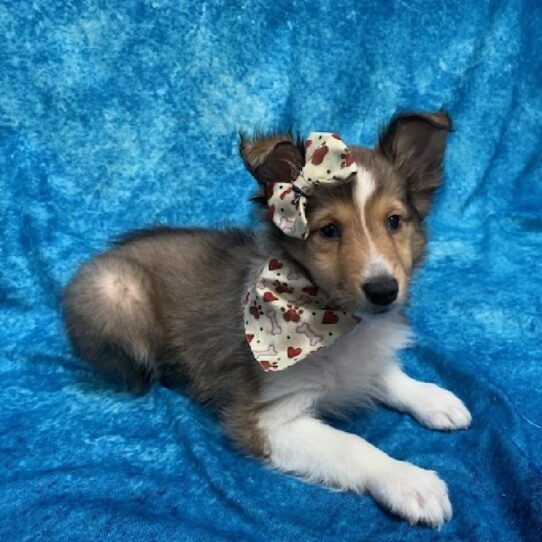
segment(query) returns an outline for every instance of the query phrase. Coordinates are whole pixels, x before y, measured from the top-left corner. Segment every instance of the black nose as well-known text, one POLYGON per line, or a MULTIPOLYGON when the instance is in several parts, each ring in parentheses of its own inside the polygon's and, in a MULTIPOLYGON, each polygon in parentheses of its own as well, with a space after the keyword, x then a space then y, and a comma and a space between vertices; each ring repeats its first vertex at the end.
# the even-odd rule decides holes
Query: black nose
POLYGON ((369 279, 368 281, 363 284, 362 288, 368 300, 375 305, 383 306, 388 305, 396 299, 398 294, 398 283, 396 279, 390 276, 383 276, 369 279))

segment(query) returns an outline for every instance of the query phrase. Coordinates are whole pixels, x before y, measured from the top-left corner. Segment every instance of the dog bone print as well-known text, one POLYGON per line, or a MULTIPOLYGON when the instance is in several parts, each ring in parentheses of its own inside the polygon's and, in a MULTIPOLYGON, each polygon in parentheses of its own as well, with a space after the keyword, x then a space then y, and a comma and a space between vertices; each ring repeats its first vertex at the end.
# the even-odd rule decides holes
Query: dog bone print
POLYGON ((332 308, 325 293, 313 283, 303 270, 286 256, 282 254, 271 258, 263 264, 259 275, 254 277, 249 290, 248 302, 243 309, 247 343, 256 360, 265 371, 278 371, 297 363, 324 347, 328 347, 358 324, 358 320, 354 315, 332 308))
POLYGON ((293 267, 289 273, 288 272, 287 279, 291 281, 296 280, 298 280, 301 276, 299 272, 295 269, 293 267))
POLYGON ((277 335, 282 333, 282 329, 277 319, 276 311, 272 310, 268 310, 270 311, 266 311, 265 315, 269 320, 271 324, 271 334, 273 335, 277 335))
POLYGON ((278 353, 274 345, 269 345, 269 346, 266 350, 262 350, 258 351, 257 350, 253 350, 253 354, 254 354, 256 358, 271 356, 276 356, 278 353))
POLYGON ((295 328, 296 332, 305 335, 309 340, 311 346, 315 346, 323 341, 323 336, 319 335, 315 333, 307 322, 306 322, 301 325, 295 328))

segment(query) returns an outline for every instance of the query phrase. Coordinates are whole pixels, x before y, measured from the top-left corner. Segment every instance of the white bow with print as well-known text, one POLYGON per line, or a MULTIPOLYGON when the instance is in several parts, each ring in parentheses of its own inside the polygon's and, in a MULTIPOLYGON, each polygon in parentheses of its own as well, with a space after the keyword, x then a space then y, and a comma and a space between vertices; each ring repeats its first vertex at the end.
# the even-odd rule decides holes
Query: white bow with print
POLYGON ((307 199, 317 186, 324 183, 332 183, 344 181, 351 177, 357 170, 356 162, 350 150, 337 134, 322 132, 312 132, 305 143, 306 151, 305 164, 297 178, 293 183, 287 180, 280 182, 273 183, 272 192, 268 200, 268 208, 274 224, 288 236, 304 240, 308 237, 310 232, 305 212, 307 199))

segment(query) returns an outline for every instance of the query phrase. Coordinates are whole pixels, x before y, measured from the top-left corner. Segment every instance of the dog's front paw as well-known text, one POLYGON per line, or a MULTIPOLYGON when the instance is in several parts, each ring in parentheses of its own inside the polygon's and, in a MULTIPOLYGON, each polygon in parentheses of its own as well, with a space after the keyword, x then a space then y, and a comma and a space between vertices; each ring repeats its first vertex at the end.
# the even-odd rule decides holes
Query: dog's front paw
POLYGON ((386 464, 385 468, 379 469, 370 476, 367 488, 375 500, 394 513, 404 518, 412 525, 422 523, 434 527, 439 527, 446 521, 450 520, 452 516, 452 507, 449 500, 447 486, 434 471, 429 471, 415 466, 410 463, 392 460, 390 464, 386 464))
POLYGON ((469 427, 472 420, 472 416, 462 401, 449 391, 430 383, 420 383, 421 387, 415 402, 412 406, 411 414, 421 423, 427 427, 433 429, 448 431, 458 429, 465 429, 469 427))

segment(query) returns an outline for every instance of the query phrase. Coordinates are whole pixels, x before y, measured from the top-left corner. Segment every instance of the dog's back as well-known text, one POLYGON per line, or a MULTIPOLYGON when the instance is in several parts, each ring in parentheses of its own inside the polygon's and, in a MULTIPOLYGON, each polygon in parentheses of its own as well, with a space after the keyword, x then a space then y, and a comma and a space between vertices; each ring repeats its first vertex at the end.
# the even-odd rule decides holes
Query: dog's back
POLYGON ((228 314, 237 309, 241 313, 240 301, 248 270, 255 251, 253 235, 239 230, 217 230, 158 228, 128 233, 109 251, 84 264, 65 290, 64 311, 67 327, 76 351, 106 374, 135 390, 142 390, 151 379, 159 379, 167 385, 185 385, 202 401, 222 402, 225 394, 224 381, 229 371, 253 370, 254 363, 242 363, 248 353, 238 314, 228 314), (190 377, 198 372, 196 380, 190 377))

